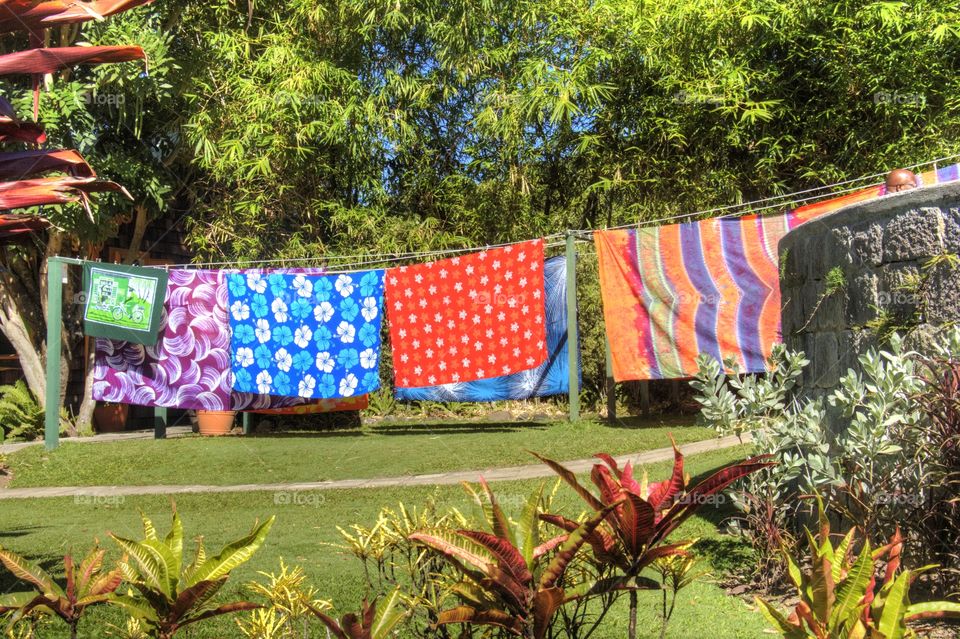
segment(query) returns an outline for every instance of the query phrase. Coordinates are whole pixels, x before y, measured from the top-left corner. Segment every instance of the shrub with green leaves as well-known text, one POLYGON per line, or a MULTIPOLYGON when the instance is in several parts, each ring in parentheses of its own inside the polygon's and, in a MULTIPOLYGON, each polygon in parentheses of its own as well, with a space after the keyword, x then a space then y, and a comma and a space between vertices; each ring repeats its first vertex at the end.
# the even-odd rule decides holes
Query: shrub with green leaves
POLYGON ((103 570, 105 553, 99 546, 95 546, 78 565, 69 553, 64 558, 65 582, 62 586, 46 571, 16 553, 0 548, 0 564, 33 590, 0 595, 0 614, 11 612, 8 624, 11 628, 22 620, 30 618, 38 613, 54 616, 68 625, 71 639, 76 639, 81 619, 88 608, 110 602, 123 578, 119 566, 109 570, 103 570))
MULTIPOLYGON (((759 452, 775 456, 778 466, 753 476, 737 502, 744 514, 737 522, 760 553, 761 569, 768 570, 778 562, 776 549, 797 531, 795 523, 799 504, 796 496, 813 492, 822 494, 830 509, 874 536, 890 536, 901 521, 908 539, 917 537, 918 521, 929 506, 928 498, 939 482, 928 472, 946 452, 934 450, 930 442, 941 440, 924 408, 937 406, 935 401, 917 402, 918 395, 938 382, 938 374, 927 372, 925 381, 916 353, 905 351, 902 338, 893 334, 885 351, 870 350, 859 358, 861 372, 848 371, 827 401, 843 421, 835 433, 827 431, 825 407, 818 401, 798 401, 788 396, 807 361, 799 354, 791 354, 781 348, 774 350, 771 374, 765 377, 728 377, 717 363, 704 357, 695 385, 703 411, 700 419, 724 434, 750 434, 759 452)), ((960 328, 945 332, 940 359, 960 358, 960 328), (951 354, 950 345, 956 345, 956 353, 951 354)))
POLYGON ((910 588, 917 576, 932 567, 900 571, 903 549, 903 540, 898 530, 888 545, 873 549, 868 539, 857 540, 856 529, 850 529, 835 548, 831 539, 831 528, 821 502, 819 506, 819 532, 816 538, 807 531, 810 554, 809 560, 799 561, 785 554, 790 580, 797 592, 798 602, 789 617, 784 615, 774 606, 760 597, 756 598, 758 606, 774 628, 786 639, 830 639, 834 638, 891 639, 905 639, 918 636, 907 625, 918 621, 951 617, 960 619, 960 603, 937 601, 911 604, 910 588), (882 560, 885 564, 883 572, 876 572, 875 562, 882 560), (859 555, 855 550, 860 545, 859 555))
POLYGON ((19 380, 13 385, 0 386, 0 442, 6 440, 34 440, 43 435, 44 431, 45 410, 38 402, 23 380, 19 380))
POLYGON ((275 516, 254 527, 250 534, 227 545, 216 556, 208 557, 202 539, 198 540, 193 560, 185 566, 183 559, 184 534, 182 522, 174 509, 171 531, 161 539, 150 519, 143 515, 144 539, 137 541, 110 535, 129 558, 121 566, 125 580, 133 586, 126 594, 115 597, 112 602, 122 607, 133 617, 138 620, 152 639, 170 639, 182 628, 210 618, 239 611, 257 609, 260 605, 250 602, 217 603, 214 598, 226 582, 232 570, 249 560, 262 545, 275 520, 275 516))

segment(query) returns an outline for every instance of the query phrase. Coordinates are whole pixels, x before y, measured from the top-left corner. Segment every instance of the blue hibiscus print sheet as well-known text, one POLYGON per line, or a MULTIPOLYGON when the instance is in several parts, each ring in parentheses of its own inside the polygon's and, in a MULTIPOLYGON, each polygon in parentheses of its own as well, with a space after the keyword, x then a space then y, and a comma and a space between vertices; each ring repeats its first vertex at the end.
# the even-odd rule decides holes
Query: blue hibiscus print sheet
POLYGON ((376 270, 349 274, 319 275, 276 273, 235 273, 228 276, 233 388, 238 392, 310 399, 332 399, 367 394, 380 388, 381 327, 383 316, 384 270, 376 270))

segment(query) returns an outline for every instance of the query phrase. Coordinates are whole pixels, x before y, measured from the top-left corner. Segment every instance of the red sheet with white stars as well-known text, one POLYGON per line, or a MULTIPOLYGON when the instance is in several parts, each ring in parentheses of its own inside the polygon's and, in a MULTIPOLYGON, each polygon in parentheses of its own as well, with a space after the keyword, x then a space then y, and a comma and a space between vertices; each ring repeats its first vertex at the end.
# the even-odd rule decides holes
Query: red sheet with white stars
POLYGON ((419 265, 390 269, 387 274, 386 299, 395 373, 395 385, 410 388, 472 381, 508 375, 540 366, 547 359, 544 288, 544 269, 545 251, 542 239, 419 265))

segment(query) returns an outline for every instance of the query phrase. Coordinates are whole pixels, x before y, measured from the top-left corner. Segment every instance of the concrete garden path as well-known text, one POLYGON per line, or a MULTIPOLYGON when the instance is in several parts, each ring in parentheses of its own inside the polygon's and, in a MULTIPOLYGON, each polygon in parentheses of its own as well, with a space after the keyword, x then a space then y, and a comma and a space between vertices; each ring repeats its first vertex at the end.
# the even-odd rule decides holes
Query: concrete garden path
MULTIPOLYGON (((216 493, 280 492, 393 487, 426 486, 458 484, 464 481, 474 482, 481 475, 490 482, 533 479, 556 476, 549 468, 542 463, 493 469, 461 471, 434 474, 364 479, 342 480, 308 483, 247 484, 226 486, 192 485, 57 487, 47 487, 12 489, 0 489, 0 500, 66 497, 103 497, 216 493)), ((686 444, 679 447, 685 456, 720 450, 738 445, 740 441, 736 435, 686 444)), ((673 459, 673 448, 661 448, 642 453, 616 456, 618 463, 632 462, 636 465, 649 464, 673 459)), ((581 459, 573 461, 563 462, 565 466, 576 473, 588 472, 596 460, 592 459, 581 459)), ((745 435, 744 442, 749 441, 745 435)))

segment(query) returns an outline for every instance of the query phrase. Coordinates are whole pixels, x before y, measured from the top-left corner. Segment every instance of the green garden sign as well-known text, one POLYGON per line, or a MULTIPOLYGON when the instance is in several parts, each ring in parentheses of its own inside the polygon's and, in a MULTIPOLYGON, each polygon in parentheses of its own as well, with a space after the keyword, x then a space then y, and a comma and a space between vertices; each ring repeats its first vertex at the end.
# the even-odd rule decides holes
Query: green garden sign
POLYGON ((146 345, 154 345, 158 342, 163 304, 167 291, 168 275, 164 269, 85 263, 84 268, 84 328, 87 335, 131 342, 146 345))

